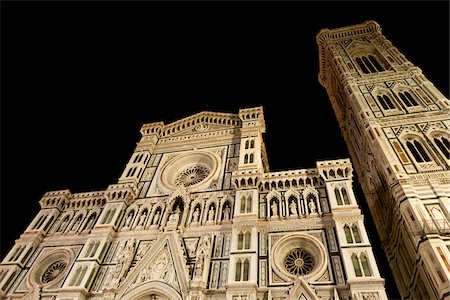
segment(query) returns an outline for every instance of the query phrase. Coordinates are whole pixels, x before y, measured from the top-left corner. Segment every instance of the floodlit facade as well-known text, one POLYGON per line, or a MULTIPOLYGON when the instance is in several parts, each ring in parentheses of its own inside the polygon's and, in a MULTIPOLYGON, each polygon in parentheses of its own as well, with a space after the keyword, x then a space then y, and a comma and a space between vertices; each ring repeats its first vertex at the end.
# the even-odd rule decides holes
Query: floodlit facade
POLYGON ((388 299, 363 222, 363 217, 352 189, 352 166, 349 159, 318 161, 314 168, 270 173, 263 138, 265 127, 263 107, 243 108, 237 113, 202 112, 166 125, 161 122, 146 124, 141 128, 142 136, 117 182, 103 191, 73 194, 68 190, 46 192, 40 201, 41 209, 0 264, 0 294, 6 299, 224 299, 231 300, 282 299, 388 299))
POLYGON ((407 299, 450 299, 450 165, 450 101, 423 75, 421 70, 405 58, 381 32, 380 26, 376 22, 368 21, 363 24, 330 30, 324 29, 316 36, 319 47, 320 67, 319 80, 327 91, 348 148, 359 179, 402 298, 407 299))

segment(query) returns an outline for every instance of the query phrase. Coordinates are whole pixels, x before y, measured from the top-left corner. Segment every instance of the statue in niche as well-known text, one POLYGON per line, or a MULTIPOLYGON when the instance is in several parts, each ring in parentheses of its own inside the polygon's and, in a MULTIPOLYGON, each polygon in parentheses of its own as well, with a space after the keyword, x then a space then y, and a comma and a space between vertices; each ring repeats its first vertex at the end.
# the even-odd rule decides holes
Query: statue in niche
POLYGON ((215 211, 214 206, 211 206, 209 211, 208 214, 208 222, 212 222, 214 221, 215 211))
POLYGON ((172 213, 169 218, 169 223, 173 223, 178 224, 180 213, 181 212, 179 208, 177 207, 175 211, 175 212, 172 213))
POLYGON ((93 224, 95 219, 94 214, 92 214, 89 219, 87 225, 86 223, 85 230, 87 230, 92 229, 92 228, 94 224, 93 224))
POLYGON ((230 209, 228 205, 226 205, 223 212, 223 220, 229 220, 230 216, 230 209))
POLYGON ((200 212, 199 209, 198 205, 195 209, 194 213, 193 211, 192 223, 198 223, 199 219, 200 212))
POLYGON ((68 220, 67 216, 66 218, 64 218, 58 230, 59 231, 64 231, 64 230, 66 227, 68 220))
POLYGON ((155 216, 154 216, 152 224, 154 225, 158 225, 158 222, 160 217, 160 213, 159 208, 156 212, 155 216))
POLYGON ((289 207, 291 215, 295 215, 293 216, 297 215, 297 206, 295 202, 296 201, 291 201, 291 204, 290 202, 289 207))
POLYGON ((126 223, 126 225, 124 226, 128 227, 130 226, 133 216, 133 212, 130 212, 128 215, 126 223))
POLYGON ((146 218, 147 216, 147 212, 148 211, 144 210, 140 217, 139 222, 139 226, 143 226, 146 218))
POLYGON ((313 198, 310 198, 310 202, 308 204, 309 208, 311 213, 316 213, 316 206, 313 200, 313 198))
POLYGON ((71 230, 74 231, 76 231, 78 227, 81 222, 81 215, 79 216, 78 217, 73 225, 71 230))
POLYGON ((272 215, 274 217, 278 216, 278 206, 276 201, 273 201, 271 205, 272 215))

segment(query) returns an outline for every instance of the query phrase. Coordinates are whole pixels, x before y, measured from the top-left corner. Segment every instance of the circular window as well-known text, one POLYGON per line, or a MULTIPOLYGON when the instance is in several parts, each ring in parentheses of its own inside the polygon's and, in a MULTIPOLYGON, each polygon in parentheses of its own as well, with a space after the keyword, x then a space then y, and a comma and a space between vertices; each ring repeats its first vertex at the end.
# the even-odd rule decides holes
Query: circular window
POLYGON ((177 177, 175 181, 176 185, 179 186, 183 185, 186 187, 194 185, 201 182, 202 181, 208 176, 210 172, 209 171, 206 167, 202 166, 196 166, 189 167, 182 171, 177 177))
POLYGON ((220 161, 220 157, 214 153, 206 151, 194 151, 186 153, 177 156, 167 162, 161 171, 160 182, 160 186, 167 191, 171 191, 180 186, 188 187, 191 190, 200 190, 208 187, 214 177, 216 177, 219 171, 220 161))
POLYGON ((309 274, 313 270, 315 263, 314 257, 307 251, 303 249, 297 248, 292 250, 285 256, 284 261, 284 266, 288 272, 294 275, 301 276, 309 274))
POLYGON ((312 281, 319 278, 326 270, 327 264, 327 252, 322 242, 318 239, 310 235, 298 233, 299 234, 288 235, 281 238, 273 245, 271 256, 271 265, 276 274, 285 281, 290 281, 295 280, 298 276, 302 276, 305 280, 312 281))
POLYGON ((27 284, 31 287, 37 286, 37 285, 45 287, 55 286, 61 282, 61 280, 68 271, 68 267, 74 259, 74 255, 72 250, 65 248, 58 248, 60 249, 48 250, 44 251, 39 259, 38 258, 31 268, 28 277, 27 284))
POLYGON ((67 265, 68 264, 64 261, 57 261, 49 266, 42 276, 42 280, 41 278, 42 283, 48 283, 52 281, 58 277, 65 269, 67 265))

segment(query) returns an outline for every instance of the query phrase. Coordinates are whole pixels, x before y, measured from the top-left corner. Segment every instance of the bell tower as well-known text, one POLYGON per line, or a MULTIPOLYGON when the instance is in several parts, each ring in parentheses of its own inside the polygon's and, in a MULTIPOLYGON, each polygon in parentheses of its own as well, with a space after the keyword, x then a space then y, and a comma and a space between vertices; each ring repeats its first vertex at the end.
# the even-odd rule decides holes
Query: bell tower
POLYGON ((411 63, 381 32, 380 26, 375 21, 368 21, 362 24, 334 29, 322 29, 316 37, 319 49, 320 70, 319 81, 326 89, 364 193, 401 296, 405 299, 443 299, 450 296, 450 143, 450 102, 422 73, 421 69, 411 63))

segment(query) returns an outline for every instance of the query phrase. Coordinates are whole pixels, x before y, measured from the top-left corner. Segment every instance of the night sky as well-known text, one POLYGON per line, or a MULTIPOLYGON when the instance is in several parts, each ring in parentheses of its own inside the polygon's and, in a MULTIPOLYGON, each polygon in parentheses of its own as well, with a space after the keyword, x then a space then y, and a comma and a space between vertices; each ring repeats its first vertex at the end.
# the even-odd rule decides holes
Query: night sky
MULTIPOLYGON (((325 90, 318 82, 318 50, 314 36, 322 29, 358 24, 370 19, 379 23, 385 36, 448 97, 449 93, 449 2, 413 1, 347 2, 84 2, 1 2, 1 259, 5 255, 39 210, 39 200, 46 191, 70 189, 72 193, 102 190, 116 182, 140 137, 139 130, 142 124, 157 121, 168 123, 204 110, 237 113, 240 108, 263 105, 267 131, 264 137, 271 171, 315 167, 316 160, 346 158, 348 154, 325 90)), ((398 298, 395 285, 371 223, 371 219, 356 183, 357 196, 365 214, 371 240, 391 298, 398 298)))

